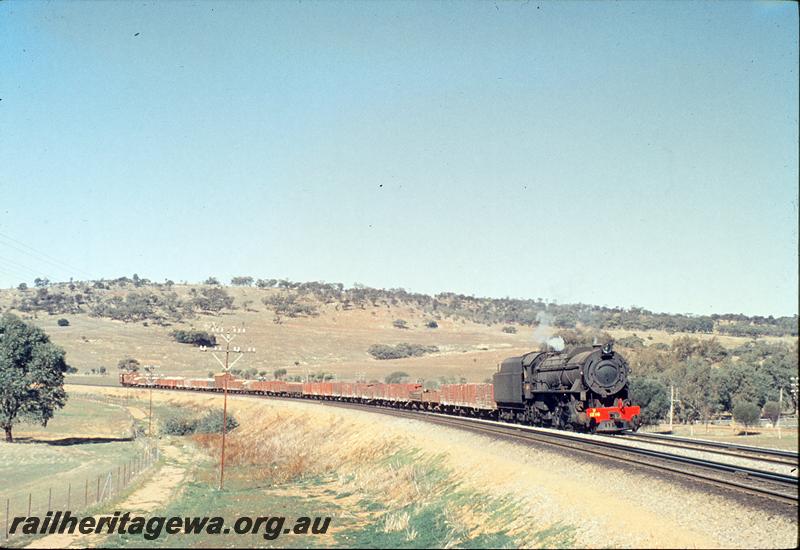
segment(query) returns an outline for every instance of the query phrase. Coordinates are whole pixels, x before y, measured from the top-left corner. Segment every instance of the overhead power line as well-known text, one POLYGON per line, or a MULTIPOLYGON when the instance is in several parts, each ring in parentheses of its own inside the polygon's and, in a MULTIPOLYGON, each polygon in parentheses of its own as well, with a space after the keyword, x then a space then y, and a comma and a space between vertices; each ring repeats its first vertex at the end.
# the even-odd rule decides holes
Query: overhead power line
POLYGON ((88 278, 93 276, 85 271, 60 260, 27 244, 4 233, 0 233, 0 244, 16 250, 40 262, 46 263, 62 272, 70 274, 80 274, 88 278))

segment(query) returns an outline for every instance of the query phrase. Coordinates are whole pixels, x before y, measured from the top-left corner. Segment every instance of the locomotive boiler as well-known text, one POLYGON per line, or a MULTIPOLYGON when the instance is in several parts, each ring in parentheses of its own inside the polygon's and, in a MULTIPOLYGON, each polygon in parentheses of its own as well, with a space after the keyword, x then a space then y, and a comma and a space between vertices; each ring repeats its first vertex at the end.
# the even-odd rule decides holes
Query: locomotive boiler
POLYGON ((565 351, 538 351, 504 360, 494 375, 494 399, 497 404, 499 420, 562 429, 592 432, 614 432, 637 429, 639 422, 640 407, 631 405, 628 399, 628 384, 629 368, 625 359, 608 344, 604 346, 580 347, 565 351))

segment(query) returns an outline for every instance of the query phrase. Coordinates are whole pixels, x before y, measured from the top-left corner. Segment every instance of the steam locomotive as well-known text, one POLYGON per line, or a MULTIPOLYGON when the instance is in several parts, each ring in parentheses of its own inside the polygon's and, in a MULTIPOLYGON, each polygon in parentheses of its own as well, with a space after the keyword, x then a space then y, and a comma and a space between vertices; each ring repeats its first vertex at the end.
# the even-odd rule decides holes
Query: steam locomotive
POLYGON ((120 382, 124 386, 196 391, 240 393, 245 394, 347 402, 480 418, 587 432, 610 433, 637 429, 640 407, 631 405, 628 399, 628 366, 623 358, 608 345, 574 349, 568 352, 540 351, 506 359, 501 363, 492 383, 444 384, 437 388, 425 388, 419 383, 348 382, 344 381, 294 382, 279 380, 242 380, 229 373, 220 373, 211 378, 188 378, 177 376, 144 377, 134 372, 120 374, 120 382))
POLYGON ((632 406, 628 398, 628 382, 629 368, 623 357, 614 351, 610 343, 604 346, 578 347, 567 352, 553 351, 538 351, 504 360, 493 377, 494 393, 498 419, 509 422, 545 426, 562 429, 597 432, 613 432, 638 429, 640 407, 632 406))

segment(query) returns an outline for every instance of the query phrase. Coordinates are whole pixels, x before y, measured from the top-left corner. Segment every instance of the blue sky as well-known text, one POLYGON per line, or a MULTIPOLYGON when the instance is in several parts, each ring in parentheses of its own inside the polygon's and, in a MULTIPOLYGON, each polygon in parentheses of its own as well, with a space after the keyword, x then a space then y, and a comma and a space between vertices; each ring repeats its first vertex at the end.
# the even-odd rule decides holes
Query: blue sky
POLYGON ((615 306, 637 305, 658 311, 704 313, 795 314, 798 306, 798 6, 789 2, 438 2, 222 2, 4 2, 0 3, 0 287, 46 275, 55 280, 132 275, 190 281, 244 274, 493 296, 532 297, 615 306))

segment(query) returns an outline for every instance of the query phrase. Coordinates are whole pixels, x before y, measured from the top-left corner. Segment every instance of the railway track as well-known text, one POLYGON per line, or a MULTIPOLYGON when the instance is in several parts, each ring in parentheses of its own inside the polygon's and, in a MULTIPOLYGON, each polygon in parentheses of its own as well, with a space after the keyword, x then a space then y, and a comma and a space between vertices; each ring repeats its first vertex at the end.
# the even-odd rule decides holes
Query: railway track
MULTIPOLYGON (((290 397, 273 397, 237 394, 233 397, 247 397, 253 399, 278 399, 317 403, 329 406, 359 410, 424 421, 490 436, 514 440, 529 444, 543 444, 552 448, 569 451, 596 460, 601 457, 613 462, 631 464, 686 478, 798 506, 798 477, 760 470, 753 468, 697 458, 661 451, 630 446, 613 441, 617 436, 610 438, 588 437, 582 434, 511 424, 488 420, 453 416, 427 412, 330 400, 314 400, 290 397)), ((778 453, 786 452, 770 449, 766 450, 778 453)), ((74 384, 72 385, 99 386, 90 384, 74 384)), ((173 391, 177 390, 156 389, 155 391, 173 391)))
POLYGON ((639 432, 616 435, 615 439, 621 439, 645 442, 670 447, 693 450, 777 464, 798 467, 798 452, 736 444, 658 434, 644 433, 639 432))
POLYGON ((420 420, 421 415, 425 421, 493 436, 507 438, 529 443, 540 443, 550 446, 577 452, 591 458, 603 457, 612 461, 638 465, 724 487, 776 500, 798 506, 798 478, 793 476, 664 452, 616 444, 612 441, 596 438, 579 438, 569 432, 559 433, 555 431, 525 426, 509 425, 497 422, 470 418, 456 417, 361 405, 335 403, 335 406, 345 405, 361 410, 373 410, 386 414, 420 420))

